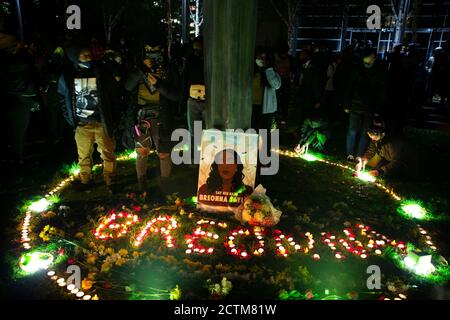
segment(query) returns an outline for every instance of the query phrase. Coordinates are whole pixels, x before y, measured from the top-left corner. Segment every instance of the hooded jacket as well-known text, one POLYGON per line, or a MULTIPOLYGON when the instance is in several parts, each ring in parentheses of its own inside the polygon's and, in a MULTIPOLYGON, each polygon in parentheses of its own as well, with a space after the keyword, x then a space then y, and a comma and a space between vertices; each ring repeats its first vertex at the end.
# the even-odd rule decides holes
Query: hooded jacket
POLYGON ((386 164, 382 165, 380 169, 383 170, 384 174, 388 174, 395 170, 406 166, 405 159, 407 157, 406 155, 411 153, 410 151, 408 152, 405 144, 403 140, 399 138, 386 136, 381 140, 377 142, 371 141, 369 146, 364 156, 368 161, 376 155, 377 155, 386 161, 386 164))
MULTIPOLYGON (((99 109, 101 121, 106 133, 110 138, 114 137, 115 131, 118 127, 123 111, 123 90, 122 83, 115 78, 114 69, 107 60, 101 60, 92 64, 93 71, 97 80, 97 87, 99 98, 99 109)), ((71 48, 67 50, 67 55, 69 59, 73 64, 63 72, 58 82, 58 92, 60 99, 60 104, 65 120, 73 127, 77 127, 79 120, 76 114, 74 88, 74 80, 76 71, 79 70, 78 61, 79 54, 81 50, 80 48, 71 48)))
MULTIPOLYGON (((165 78, 158 80, 154 87, 159 93, 159 117, 158 122, 160 125, 159 131, 160 139, 158 152, 169 153, 171 149, 171 143, 170 138, 171 134, 173 113, 172 106, 181 99, 182 94, 179 88, 180 81, 178 73, 172 64, 166 65, 167 74, 165 78)), ((129 72, 126 78, 124 85, 130 99, 124 119, 124 124, 125 130, 122 137, 122 144, 127 148, 134 148, 134 134, 133 128, 137 120, 137 115, 139 110, 142 106, 138 106, 138 89, 140 84, 146 81, 146 76, 144 72, 135 66, 129 72)))

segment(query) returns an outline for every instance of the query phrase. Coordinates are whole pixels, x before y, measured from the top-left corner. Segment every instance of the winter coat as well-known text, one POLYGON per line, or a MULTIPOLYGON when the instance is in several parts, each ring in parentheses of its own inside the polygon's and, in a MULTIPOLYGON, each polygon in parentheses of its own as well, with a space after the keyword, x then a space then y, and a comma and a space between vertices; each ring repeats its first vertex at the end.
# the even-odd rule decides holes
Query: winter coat
POLYGON ((348 109, 353 112, 372 113, 382 110, 384 105, 386 104, 387 86, 387 72, 385 67, 380 63, 376 62, 375 65, 370 68, 366 68, 361 64, 355 65, 348 73, 349 80, 346 85, 344 97, 344 108, 348 109))
MULTIPOLYGON (((172 106, 182 98, 182 94, 180 88, 180 78, 176 69, 170 65, 166 78, 157 82, 154 87, 159 93, 159 118, 158 122, 161 124, 159 134, 161 138, 159 152, 170 152, 170 139, 172 124, 173 113, 172 106)), ((138 89, 140 84, 147 79, 144 72, 137 68, 133 68, 129 73, 125 81, 125 88, 129 95, 130 99, 127 104, 128 105, 124 121, 125 130, 122 137, 122 144, 127 148, 134 148, 134 133, 133 128, 136 123, 138 112, 141 107, 137 104, 138 96, 138 89)))
MULTIPOLYGON (((93 64, 94 73, 97 80, 97 87, 99 99, 99 107, 101 122, 107 135, 112 138, 119 125, 124 109, 123 104, 123 87, 121 82, 116 79, 112 71, 113 69, 106 60, 102 60, 93 64)), ((74 88, 74 80, 78 62, 71 59, 75 66, 71 66, 65 70, 59 79, 58 84, 59 103, 62 109, 64 117, 71 127, 77 127, 79 121, 76 115, 74 88)))
POLYGON ((381 140, 376 142, 372 140, 364 156, 368 161, 376 155, 377 155, 386 161, 386 164, 381 167, 381 170, 383 170, 384 174, 388 174, 397 169, 406 167, 406 158, 410 156, 411 152, 402 139, 393 137, 386 137, 381 140))
POLYGON ((277 72, 272 68, 268 68, 265 70, 265 74, 268 85, 265 86, 263 98, 262 111, 263 114, 268 114, 273 113, 277 111, 277 99, 276 92, 281 86, 281 78, 277 72))

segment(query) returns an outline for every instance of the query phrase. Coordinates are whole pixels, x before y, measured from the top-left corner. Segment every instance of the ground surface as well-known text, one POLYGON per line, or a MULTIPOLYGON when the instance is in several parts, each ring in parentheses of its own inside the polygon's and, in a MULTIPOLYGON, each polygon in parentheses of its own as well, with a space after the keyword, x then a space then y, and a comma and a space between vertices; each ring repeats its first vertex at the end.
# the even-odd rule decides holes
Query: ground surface
MULTIPOLYGON (((174 206, 174 198, 167 204, 166 196, 176 192, 179 199, 187 199, 196 194, 197 169, 184 166, 175 167, 172 181, 163 187, 158 184, 157 178, 151 179, 146 199, 136 193, 133 161, 119 163, 120 192, 112 198, 104 192, 100 174, 96 174, 96 183, 89 192, 79 192, 68 186, 61 195, 61 203, 51 210, 57 215, 47 220, 43 219, 35 227, 34 234, 42 244, 56 243, 58 248, 65 247, 64 258, 58 269, 64 270, 71 258, 82 265, 84 276, 90 272, 93 286, 89 290, 103 298, 168 299, 171 290, 179 286, 182 298, 213 298, 218 296, 209 290, 211 283, 219 283, 224 276, 233 284, 228 298, 274 298, 301 299, 310 288, 316 299, 336 295, 342 298, 355 297, 371 299, 406 291, 410 298, 449 298, 448 284, 431 284, 416 278, 410 272, 400 269, 388 256, 389 250, 382 256, 371 256, 366 260, 351 256, 339 262, 327 247, 316 245, 322 259, 316 262, 310 254, 297 253, 287 258, 279 257, 274 253, 275 242, 268 237, 265 256, 242 260, 227 254, 222 237, 240 224, 230 216, 205 215, 229 224, 227 231, 219 232, 222 240, 212 244, 217 252, 205 258, 185 254, 184 236, 192 231, 199 213, 186 204, 183 210, 194 213, 192 218, 180 214, 180 207, 174 206), (133 261, 129 240, 115 243, 96 241, 91 248, 92 231, 98 224, 98 219, 107 214, 108 210, 141 206, 141 218, 158 215, 155 211, 161 204, 163 212, 176 216, 180 224, 175 240, 180 244, 175 250, 165 248, 162 241, 156 238, 146 241, 133 261), (383 289, 374 293, 366 289, 367 267, 370 263, 380 265, 383 275, 383 289), (65 242, 58 242, 56 237, 47 243, 37 236, 47 223, 64 231, 64 238, 89 251, 84 252, 65 242), (119 266, 114 261, 109 271, 101 272, 102 266, 110 254, 103 252, 111 247, 116 255, 120 249, 127 248, 127 262, 119 266), (64 218, 58 210, 60 204, 71 208, 64 218), (88 252, 97 254, 96 262, 88 263, 88 252), (74 236, 83 231, 83 238, 74 236)), ((398 203, 374 186, 354 179, 348 171, 317 162, 311 163, 298 159, 282 158, 277 176, 261 177, 257 183, 262 183, 276 206, 283 210, 283 216, 276 228, 298 237, 308 231, 315 235, 315 240, 320 243, 320 232, 342 233, 345 223, 368 225, 389 238, 421 245, 416 224, 399 216, 396 212, 398 203)), ((20 254, 18 242, 20 217, 17 208, 26 200, 42 194, 64 174, 60 171, 62 163, 70 163, 75 159, 74 146, 69 135, 64 144, 56 147, 34 144, 35 154, 17 178, 22 179, 1 193, 4 216, 8 222, 4 232, 2 268, 2 296, 12 298, 69 298, 44 273, 26 277, 16 277, 12 272, 20 254)), ((440 255, 448 259, 450 255, 448 215, 450 211, 449 174, 446 166, 450 158, 450 137, 444 133, 408 128, 406 136, 418 150, 421 171, 415 179, 390 179, 385 182, 404 198, 422 200, 439 219, 420 223, 431 235, 440 255)), ((343 143, 345 137, 343 128, 338 128, 327 149, 327 158, 344 164, 343 143)), ((282 143, 289 149, 295 141, 295 131, 287 129, 282 136, 282 143)), ((151 159, 149 176, 156 177, 158 173, 156 159, 151 159)))

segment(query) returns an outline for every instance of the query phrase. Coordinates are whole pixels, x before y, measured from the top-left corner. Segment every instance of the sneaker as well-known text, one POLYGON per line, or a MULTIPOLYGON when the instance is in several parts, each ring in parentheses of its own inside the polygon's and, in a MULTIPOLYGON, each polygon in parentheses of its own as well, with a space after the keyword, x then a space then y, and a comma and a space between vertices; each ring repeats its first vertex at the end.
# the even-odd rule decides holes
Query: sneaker
POLYGON ((350 162, 354 162, 355 160, 354 156, 352 155, 348 155, 347 157, 347 161, 350 162))

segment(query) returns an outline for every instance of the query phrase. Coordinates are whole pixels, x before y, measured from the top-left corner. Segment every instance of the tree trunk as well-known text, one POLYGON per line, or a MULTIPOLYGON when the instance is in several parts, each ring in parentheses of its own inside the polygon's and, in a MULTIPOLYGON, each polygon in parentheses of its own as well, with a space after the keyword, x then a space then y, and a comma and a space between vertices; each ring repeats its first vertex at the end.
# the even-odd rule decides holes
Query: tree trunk
POLYGON ((288 33, 289 41, 288 39, 290 49, 289 54, 295 56, 297 52, 298 44, 297 38, 299 37, 299 31, 298 26, 299 28, 299 22, 298 15, 295 15, 292 22, 292 26, 288 29, 288 33))
POLYGON ((405 29, 406 20, 408 12, 408 8, 409 1, 407 0, 400 0, 400 3, 398 8, 398 12, 395 29, 394 44, 397 45, 401 43, 402 43, 405 29))
POLYGON ((195 21, 195 36, 198 37, 200 33, 200 0, 196 0, 196 4, 195 21))
POLYGON ((339 51, 341 52, 346 46, 346 37, 348 22, 348 16, 349 8, 348 4, 345 4, 344 7, 343 12, 341 29, 340 44, 339 51))
POLYGON ((250 128, 251 124, 252 102, 252 86, 256 32, 257 6, 257 0, 205 0, 203 10, 205 26, 204 31, 205 53, 206 86, 207 98, 206 121, 206 128, 228 129, 250 128))
POLYGON ((173 28, 172 27, 172 19, 171 4, 171 0, 167 0, 167 44, 167 50, 169 59, 171 59, 171 52, 173 28))
POLYGON ((412 27, 412 42, 415 43, 417 42, 417 29, 419 14, 420 8, 422 4, 422 0, 414 0, 412 12, 412 24, 411 29, 412 27))

